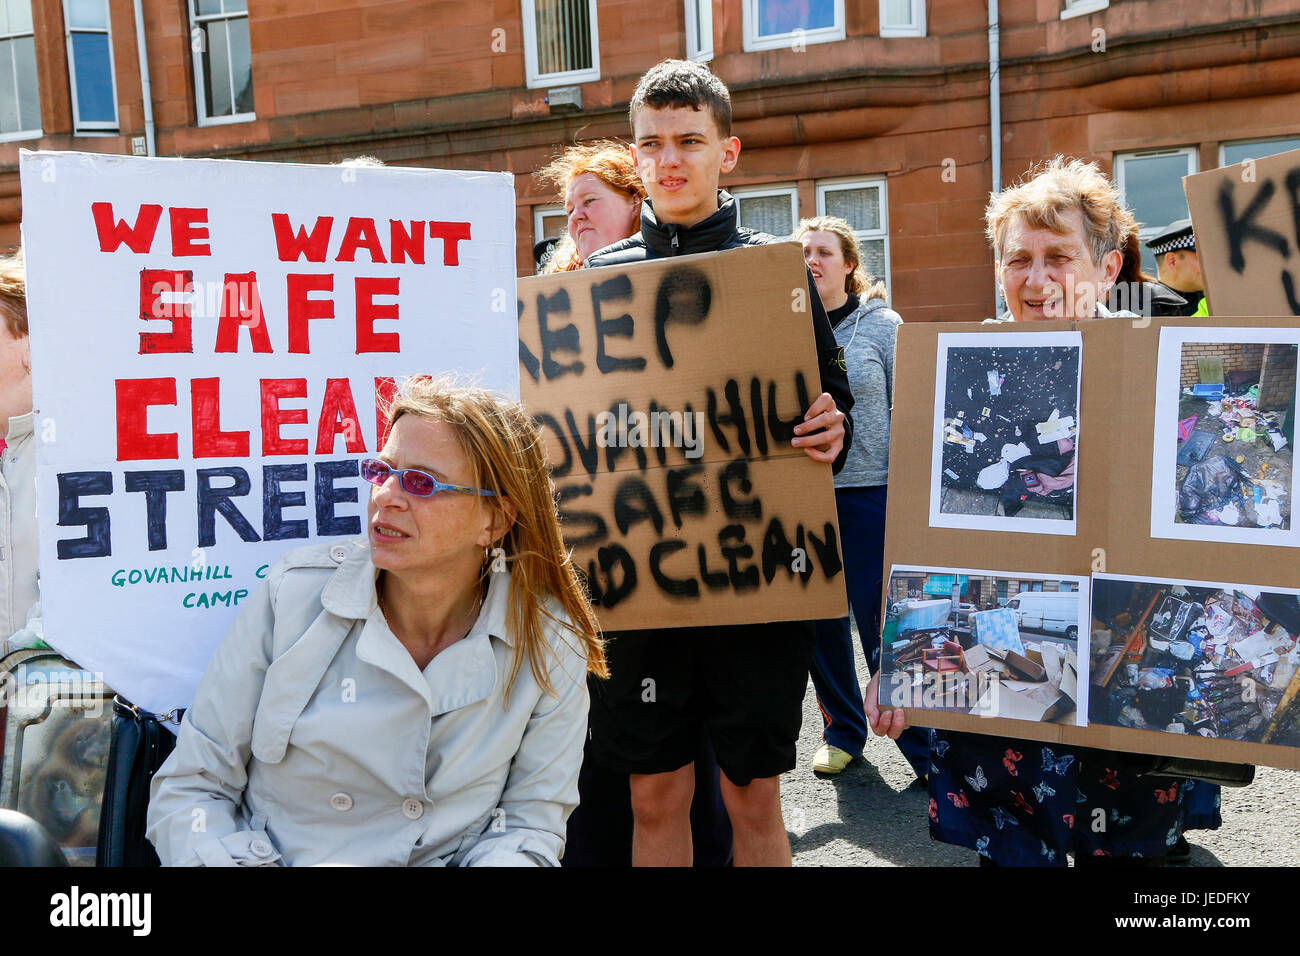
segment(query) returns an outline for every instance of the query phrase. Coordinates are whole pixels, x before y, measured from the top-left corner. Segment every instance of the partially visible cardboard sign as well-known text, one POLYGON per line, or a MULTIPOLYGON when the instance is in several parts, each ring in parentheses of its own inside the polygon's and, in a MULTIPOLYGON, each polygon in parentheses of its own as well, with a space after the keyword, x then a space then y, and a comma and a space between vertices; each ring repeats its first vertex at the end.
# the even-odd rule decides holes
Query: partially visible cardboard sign
POLYGON ((544 427, 566 537, 577 567, 586 575, 602 627, 607 630, 829 618, 847 614, 831 469, 791 445, 792 429, 821 390, 801 249, 795 243, 784 244, 522 279, 518 284, 522 400, 544 427))
POLYGON ((1257 316, 1300 316, 1300 149, 1183 178, 1211 313, 1257 316))

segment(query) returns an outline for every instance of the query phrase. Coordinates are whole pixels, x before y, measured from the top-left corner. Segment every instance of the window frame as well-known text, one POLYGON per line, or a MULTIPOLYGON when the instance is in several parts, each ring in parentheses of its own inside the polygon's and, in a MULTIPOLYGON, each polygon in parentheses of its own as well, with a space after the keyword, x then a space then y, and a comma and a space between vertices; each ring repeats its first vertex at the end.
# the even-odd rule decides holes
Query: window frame
POLYGON ((1066 20, 1099 12, 1108 8, 1110 0, 1064 0, 1064 7, 1060 15, 1060 20, 1066 20))
POLYGON ((878 6, 879 16, 880 36, 888 38, 907 37, 925 37, 927 28, 925 0, 910 0, 913 14, 913 25, 908 27, 887 26, 886 21, 886 11, 888 0, 879 0, 878 6))
POLYGON ((116 83, 116 72, 111 21, 112 14, 108 0, 102 0, 107 25, 103 28, 75 27, 71 25, 68 5, 71 0, 62 0, 74 131, 74 135, 100 135, 117 133, 120 129, 120 111, 118 107, 116 83), (108 40, 109 78, 114 116, 112 121, 83 121, 80 117, 80 108, 77 91, 76 61, 73 44, 73 33, 104 34, 108 40))
POLYGON ((562 204, 545 204, 533 206, 533 245, 545 238, 543 227, 544 220, 550 216, 559 215, 565 224, 556 238, 563 238, 567 233, 567 217, 562 204))
MULTIPOLYGON (((0 142, 8 142, 41 138, 44 134, 42 126, 34 129, 18 130, 7 133, 0 132, 0 142)), ((0 40, 15 40, 30 36, 35 44, 35 23, 33 15, 33 24, 30 32, 20 32, 0 34, 0 40)), ((12 76, 16 101, 17 101, 18 85, 16 59, 12 76)), ((37 107, 39 116, 40 86, 38 69, 37 74, 37 107)), ((31 5, 29 0, 29 12, 31 5)))
POLYGON ((713 23, 712 14, 713 0, 684 0, 686 43, 686 59, 701 62, 711 61, 714 57, 713 23), (708 32, 707 47, 702 42, 702 38, 698 36, 698 9, 708 10, 708 32))
MULTIPOLYGON (((1186 175, 1193 175, 1199 172, 1199 147, 1195 145, 1188 146, 1165 147, 1114 153, 1112 163, 1115 183, 1120 192, 1121 200, 1126 207, 1133 208, 1127 197, 1126 175, 1125 170, 1128 161, 1132 159, 1157 158, 1162 156, 1183 155, 1189 158, 1186 175)), ((1140 243, 1145 247, 1146 242, 1167 227, 1168 223, 1143 225, 1139 230, 1140 243)))
POLYGON ((592 67, 586 69, 544 74, 538 72, 538 39, 536 27, 536 0, 521 0, 521 16, 524 44, 526 89, 535 89, 592 82, 600 80, 600 48, 597 12, 597 0, 587 0, 590 25, 592 67))
POLYGON ((874 277, 884 282, 887 294, 887 301, 892 303, 892 272, 888 201, 888 180, 885 175, 875 176, 829 179, 816 181, 816 207, 818 216, 830 215, 826 210, 825 193, 867 187, 878 187, 880 191, 880 225, 877 229, 869 230, 854 229, 854 234, 860 244, 866 241, 884 240, 884 275, 874 277))
POLYGON ((744 227, 744 223, 741 215, 742 200, 756 198, 765 198, 773 196, 788 196, 791 206, 791 218, 792 226, 790 235, 775 237, 782 239, 790 238, 800 221, 797 184, 766 184, 756 186, 735 188, 727 190, 737 204, 737 225, 744 227))
MULTIPOLYGON (((1222 168, 1228 165, 1236 165, 1226 163, 1225 151, 1228 147, 1239 146, 1249 146, 1257 144, 1273 143, 1288 140, 1295 140, 1300 139, 1300 132, 1290 135, 1254 138, 1242 140, 1224 141, 1219 143, 1217 155, 1217 168, 1222 168)), ((1256 161, 1268 157, 1262 156, 1250 157, 1256 161)))
POLYGON ((845 5, 844 0, 833 0, 835 24, 831 27, 802 31, 792 31, 782 34, 774 34, 760 37, 757 32, 759 14, 758 5, 764 0, 744 0, 742 15, 743 27, 743 51, 748 52, 788 48, 796 37, 806 43, 833 42, 846 39, 845 5))
MULTIPOLYGON (((257 118, 255 111, 213 117, 207 115, 204 94, 206 90, 203 75, 203 51, 193 43, 194 31, 200 24, 222 20, 227 21, 240 18, 251 19, 248 10, 231 14, 226 13, 208 14, 201 15, 197 13, 197 0, 186 0, 189 14, 191 56, 195 86, 195 98, 197 121, 198 126, 212 126, 253 121, 257 118)), ((250 77, 252 56, 250 35, 250 77)), ((232 89, 232 107, 234 99, 232 89)))

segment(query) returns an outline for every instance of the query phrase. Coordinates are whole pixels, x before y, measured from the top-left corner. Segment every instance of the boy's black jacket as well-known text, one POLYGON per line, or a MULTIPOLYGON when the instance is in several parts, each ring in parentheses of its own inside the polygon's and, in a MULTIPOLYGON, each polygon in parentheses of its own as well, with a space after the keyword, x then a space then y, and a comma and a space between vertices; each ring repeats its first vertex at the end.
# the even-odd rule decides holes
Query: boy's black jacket
MULTIPOLYGON (((721 251, 753 245, 763 245, 779 241, 775 237, 738 226, 738 205, 729 193, 719 190, 719 211, 692 227, 659 223, 649 200, 642 203, 641 232, 598 250, 587 257, 584 266, 589 268, 629 264, 642 261, 690 254, 721 251)), ((821 390, 829 393, 844 416, 844 445, 833 464, 833 472, 838 474, 844 463, 851 443, 853 423, 850 412, 854 403, 846 371, 840 365, 841 352, 813 281, 811 273, 807 272, 809 299, 819 363, 821 390)))

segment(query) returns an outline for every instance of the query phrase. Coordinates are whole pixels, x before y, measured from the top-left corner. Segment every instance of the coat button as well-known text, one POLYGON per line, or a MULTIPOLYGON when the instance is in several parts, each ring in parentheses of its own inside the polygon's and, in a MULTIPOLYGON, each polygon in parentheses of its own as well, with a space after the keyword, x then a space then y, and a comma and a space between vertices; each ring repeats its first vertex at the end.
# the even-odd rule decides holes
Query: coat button
POLYGON ((331 796, 330 801, 331 806, 336 810, 344 813, 353 807, 354 801, 349 794, 342 792, 337 792, 331 796))
POLYGON ((405 816, 412 820, 418 820, 424 813, 424 807, 422 802, 414 798, 407 798, 402 805, 402 811, 405 816))
POLYGON ((261 839, 253 839, 249 844, 249 848, 256 856, 264 858, 269 857, 275 852, 270 843, 261 839))
POLYGON ((335 545, 330 548, 330 557, 337 563, 342 563, 346 558, 348 554, 347 548, 342 545, 335 545))

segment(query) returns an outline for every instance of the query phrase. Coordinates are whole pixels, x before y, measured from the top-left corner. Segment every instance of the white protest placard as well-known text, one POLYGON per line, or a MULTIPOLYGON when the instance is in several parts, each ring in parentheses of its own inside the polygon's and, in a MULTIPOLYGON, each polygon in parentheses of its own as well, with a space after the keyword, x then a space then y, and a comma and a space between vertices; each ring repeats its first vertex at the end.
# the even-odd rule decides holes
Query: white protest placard
POLYGON ((516 398, 518 394, 513 181, 508 174, 413 169, 322 166, 24 151, 20 158, 38 462, 39 563, 47 641, 142 707, 157 712, 188 705, 211 652, 279 555, 312 541, 363 534, 368 487, 359 476, 358 461, 382 447, 377 397, 406 376, 456 371, 516 398))

